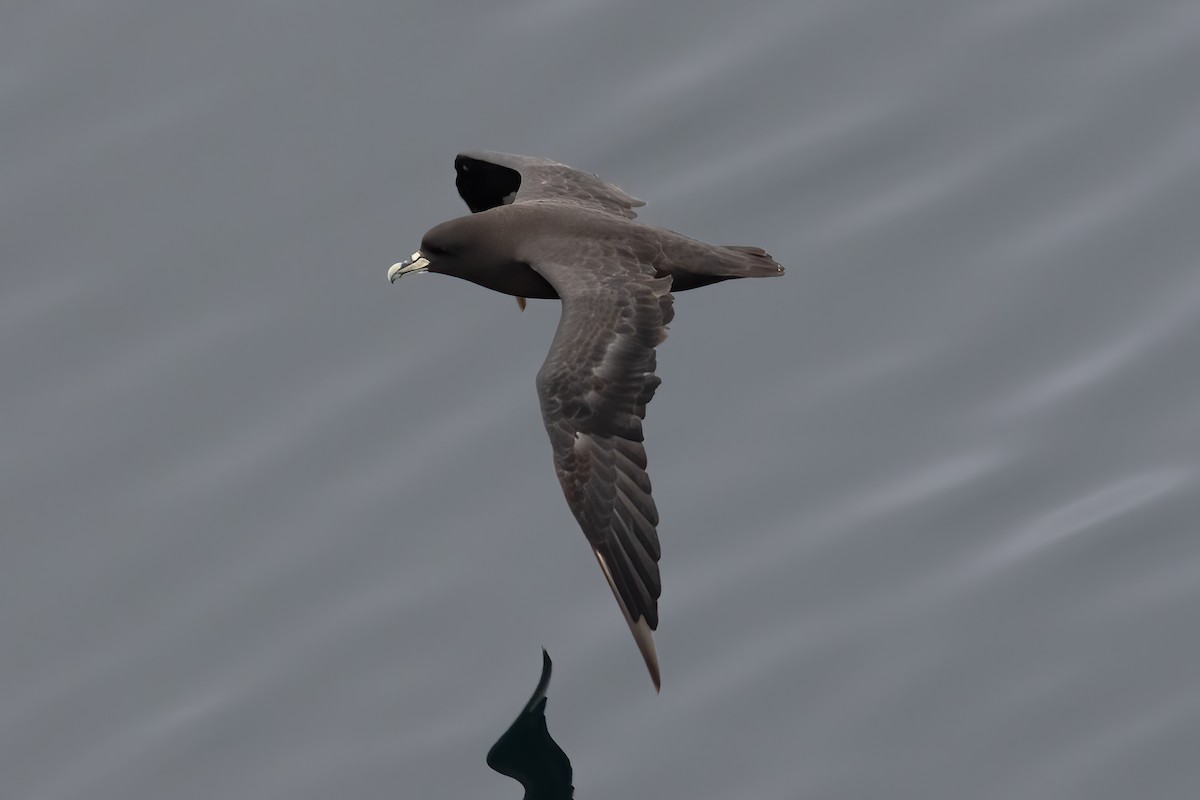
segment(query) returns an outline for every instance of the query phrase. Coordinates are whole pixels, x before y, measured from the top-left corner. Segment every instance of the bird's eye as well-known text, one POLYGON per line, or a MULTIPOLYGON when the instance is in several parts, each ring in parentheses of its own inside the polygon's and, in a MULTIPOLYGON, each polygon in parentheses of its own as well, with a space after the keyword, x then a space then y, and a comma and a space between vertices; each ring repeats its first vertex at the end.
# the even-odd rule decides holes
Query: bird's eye
POLYGON ((435 246, 429 246, 422 249, 426 254, 434 256, 444 256, 448 253, 445 249, 435 246))

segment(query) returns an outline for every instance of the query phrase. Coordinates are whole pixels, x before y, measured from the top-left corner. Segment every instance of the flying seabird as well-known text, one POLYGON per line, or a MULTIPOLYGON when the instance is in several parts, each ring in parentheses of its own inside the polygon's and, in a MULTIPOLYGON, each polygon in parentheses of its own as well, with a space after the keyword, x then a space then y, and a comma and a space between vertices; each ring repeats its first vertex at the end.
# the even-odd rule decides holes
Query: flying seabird
POLYGON ((489 152, 470 152, 456 156, 456 187, 473 214, 438 224, 424 235, 420 249, 388 271, 389 282, 415 272, 445 273, 518 298, 523 308, 525 298, 561 299, 562 311, 556 334, 535 381, 543 418, 551 442, 556 471, 569 506, 582 529, 630 627, 657 690, 662 682, 652 632, 657 629, 660 593, 658 514, 652 497, 642 430, 646 407, 658 386, 655 347, 666 338, 666 327, 673 317, 673 293, 735 278, 778 276, 785 270, 765 251, 756 247, 710 245, 669 230, 633 221, 642 202, 596 176, 551 160, 489 152))

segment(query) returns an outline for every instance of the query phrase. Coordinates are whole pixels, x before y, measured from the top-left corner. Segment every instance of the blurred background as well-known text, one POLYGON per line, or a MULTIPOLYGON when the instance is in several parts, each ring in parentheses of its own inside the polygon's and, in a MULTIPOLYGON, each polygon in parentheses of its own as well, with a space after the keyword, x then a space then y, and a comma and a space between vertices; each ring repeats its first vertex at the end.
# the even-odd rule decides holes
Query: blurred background
POLYGON ((1182 799, 1200 796, 1200 268, 1200 7, 1184 0, 968 0, 381 2, 17 2, 0 12, 0 794, 11 799, 517 797, 518 786, 488 770, 483 757, 536 685, 543 644, 555 659, 549 728, 573 761, 578 798, 1182 799), (384 279, 432 224, 467 212, 453 188, 453 155, 468 147, 548 156, 597 173, 647 202, 640 219, 713 242, 764 246, 789 268, 784 279, 720 285, 680 295, 645 430, 664 543, 659 696, 554 478, 532 382, 557 324, 557 302, 514 300, 447 277, 384 279))

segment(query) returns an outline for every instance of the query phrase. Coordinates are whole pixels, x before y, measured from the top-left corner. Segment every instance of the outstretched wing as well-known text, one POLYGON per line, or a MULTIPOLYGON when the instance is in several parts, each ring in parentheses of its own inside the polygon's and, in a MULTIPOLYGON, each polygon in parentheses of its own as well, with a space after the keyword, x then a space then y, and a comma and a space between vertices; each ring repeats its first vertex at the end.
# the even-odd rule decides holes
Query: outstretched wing
POLYGON ((461 196, 473 213, 516 202, 555 201, 612 213, 625 218, 637 217, 632 209, 646 204, 594 175, 548 159, 481 151, 458 154, 455 161, 456 185, 461 196))
POLYGON ((545 718, 546 694, 550 678, 552 663, 547 652, 543 648, 543 669, 539 683, 528 703, 505 733, 500 737, 487 754, 487 764, 494 770, 517 780, 525 787, 527 800, 570 800, 573 796, 573 771, 569 758, 549 734, 545 718))
POLYGON ((661 683, 652 633, 658 626, 657 602, 660 595, 658 517, 647 472, 642 426, 645 410, 661 380, 655 374, 657 345, 666 338, 666 326, 674 316, 669 277, 656 278, 653 267, 639 262, 628 247, 598 240, 575 241, 561 251, 570 263, 552 253, 530 258, 530 265, 553 286, 562 300, 562 314, 551 348, 536 380, 545 425, 551 441, 556 470, 569 506, 587 538, 625 616, 657 688, 661 683))

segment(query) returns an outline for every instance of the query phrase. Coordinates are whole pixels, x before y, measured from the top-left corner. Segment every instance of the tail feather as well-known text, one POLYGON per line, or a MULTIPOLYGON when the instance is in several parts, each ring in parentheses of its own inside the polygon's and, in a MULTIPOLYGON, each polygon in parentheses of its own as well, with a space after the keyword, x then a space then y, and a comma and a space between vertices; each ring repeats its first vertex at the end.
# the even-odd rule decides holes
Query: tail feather
POLYGON ((768 277, 783 275, 785 269, 766 251, 759 247, 713 245, 680 238, 681 247, 675 248, 681 252, 671 262, 659 266, 659 275, 670 275, 672 280, 672 292, 684 291, 732 279, 768 277))
POLYGON ((738 259, 741 269, 739 277, 764 277, 775 276, 784 274, 784 268, 766 251, 759 247, 747 246, 731 246, 725 245, 725 249, 736 252, 742 256, 738 259))

